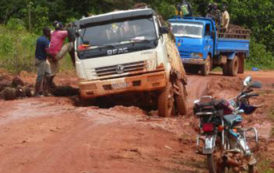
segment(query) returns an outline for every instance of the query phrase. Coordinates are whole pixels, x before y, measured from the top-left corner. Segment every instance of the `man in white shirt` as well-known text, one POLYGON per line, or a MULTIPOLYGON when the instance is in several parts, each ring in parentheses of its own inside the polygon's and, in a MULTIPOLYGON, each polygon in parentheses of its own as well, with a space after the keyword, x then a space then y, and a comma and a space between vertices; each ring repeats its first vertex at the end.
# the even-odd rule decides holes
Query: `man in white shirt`
POLYGON ((227 10, 227 6, 225 5, 223 5, 222 19, 221 23, 223 30, 224 28, 226 32, 227 30, 229 25, 230 19, 230 18, 229 14, 227 10))

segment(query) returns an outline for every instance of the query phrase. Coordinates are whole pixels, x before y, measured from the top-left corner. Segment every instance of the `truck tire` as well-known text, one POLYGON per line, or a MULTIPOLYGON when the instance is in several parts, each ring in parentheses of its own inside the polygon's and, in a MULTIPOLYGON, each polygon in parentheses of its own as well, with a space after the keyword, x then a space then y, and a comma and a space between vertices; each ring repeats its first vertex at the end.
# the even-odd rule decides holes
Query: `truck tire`
POLYGON ((239 64, 239 59, 236 55, 233 59, 234 60, 229 60, 227 61, 228 69, 228 75, 231 76, 236 76, 238 74, 239 64))
POLYGON ((225 63, 222 67, 223 74, 224 76, 228 76, 228 65, 226 64, 225 63))
POLYGON ((209 74, 211 70, 211 59, 209 55, 208 54, 206 61, 205 59, 205 63, 202 67, 202 71, 201 69, 202 72, 202 75, 205 76, 209 75, 209 74))
POLYGON ((192 74, 197 74, 198 73, 200 69, 199 66, 196 66, 192 65, 194 66, 185 66, 185 69, 187 73, 192 74))
POLYGON ((186 115, 187 113, 187 96, 186 89, 182 82, 179 80, 177 80, 176 83, 177 88, 177 92, 174 96, 175 98, 175 102, 176 108, 179 114, 182 115, 186 115))
POLYGON ((239 58, 239 67, 238 72, 239 74, 243 74, 244 72, 244 59, 245 59, 244 55, 241 55, 239 58))
POLYGON ((159 116, 164 117, 171 117, 174 112, 174 96, 173 89, 170 82, 168 82, 167 86, 162 90, 158 97, 158 112, 159 116))

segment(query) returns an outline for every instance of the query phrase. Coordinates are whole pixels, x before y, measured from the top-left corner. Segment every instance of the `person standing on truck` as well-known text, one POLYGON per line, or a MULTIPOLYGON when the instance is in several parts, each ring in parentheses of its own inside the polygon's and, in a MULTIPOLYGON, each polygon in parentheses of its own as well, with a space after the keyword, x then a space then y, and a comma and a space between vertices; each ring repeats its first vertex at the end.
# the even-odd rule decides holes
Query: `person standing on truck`
POLYGON ((49 42, 50 34, 51 30, 47 27, 46 26, 43 30, 43 35, 38 38, 36 42, 35 59, 35 65, 37 68, 37 75, 35 87, 35 96, 47 95, 48 80, 51 73, 49 62, 47 60, 47 49, 49 48, 50 40, 49 42))
POLYGON ((71 57, 72 55, 72 60, 74 64, 75 57, 74 59, 73 46, 73 42, 75 38, 72 36, 71 32, 68 32, 71 30, 64 30, 63 25, 61 22, 55 21, 53 25, 54 25, 55 29, 56 30, 51 33, 51 42, 49 48, 50 59, 51 75, 49 82, 50 83, 50 87, 53 89, 56 87, 54 83, 53 84, 53 80, 57 73, 59 69, 59 60, 60 60, 64 57, 67 52, 70 52, 71 57), (69 37, 69 42, 65 44, 64 43, 64 42, 67 37, 69 37))
POLYGON ((221 12, 218 8, 218 7, 217 3, 209 3, 207 12, 206 17, 211 18, 214 20, 215 20, 216 25, 217 29, 219 29, 221 24, 221 12))
POLYGON ((229 24, 230 20, 230 16, 227 10, 227 5, 223 5, 222 14, 222 19, 221 23, 222 29, 225 29, 223 30, 227 31, 229 24))
POLYGON ((191 5, 188 1, 184 0, 180 3, 179 3, 176 5, 177 15, 184 17, 188 17, 192 16, 192 9, 191 5))

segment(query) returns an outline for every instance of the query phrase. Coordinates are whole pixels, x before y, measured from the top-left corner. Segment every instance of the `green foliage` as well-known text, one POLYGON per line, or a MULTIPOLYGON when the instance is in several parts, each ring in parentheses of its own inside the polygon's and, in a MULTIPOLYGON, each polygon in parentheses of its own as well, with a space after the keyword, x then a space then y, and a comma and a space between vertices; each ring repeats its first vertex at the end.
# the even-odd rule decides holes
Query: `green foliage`
POLYGON ((29 71, 33 71, 34 69, 33 65, 34 59, 35 42, 37 37, 37 35, 26 32, 28 31, 22 30, 10 30, 10 29, 6 27, 0 26, 0 68, 5 68, 11 71, 16 73, 21 71, 24 70, 29 71))
POLYGON ((6 25, 8 29, 12 30, 16 30, 20 31, 25 30, 25 26, 23 25, 25 25, 24 21, 20 20, 22 19, 15 18, 11 18, 7 23, 7 25, 6 25))
POLYGON ((272 52, 273 56, 274 54, 274 42, 273 38, 274 34, 274 15, 273 11, 274 7, 274 2, 270 0, 241 0, 243 1, 235 0, 227 0, 227 1, 229 5, 229 10, 231 15, 232 23, 245 26, 251 29, 252 31, 252 35, 256 38, 257 42, 261 43, 265 45, 267 50, 272 52))
POLYGON ((250 56, 248 60, 247 61, 247 65, 250 67, 256 67, 262 69, 273 69, 274 67, 274 59, 272 54, 266 50, 266 46, 257 42, 253 37, 250 42, 250 56))
MULTIPOLYGON (((117 9, 127 9, 132 8, 135 3, 141 2, 145 2, 163 16, 164 19, 167 19, 175 14, 175 5, 182 0, 94 0, 65 0, 56 0, 52 1, 46 0, 10 0, 8 1, 0 1, 0 23, 6 24, 6 28, 0 27, 0 58, 3 58, 5 52, 7 56, 13 57, 24 56, 24 58, 28 58, 34 54, 34 44, 37 36, 26 32, 26 29, 32 28, 31 32, 38 34, 41 34, 42 28, 46 26, 50 26, 54 20, 58 20, 67 23, 91 14, 98 14, 108 12, 117 9), (18 35, 11 33, 11 31, 19 31, 18 35), (23 42, 26 47, 22 49, 22 45, 18 44, 23 42), (25 54, 24 50, 28 50, 25 54), (24 38, 18 38, 22 36, 24 38), (3 34, 4 32, 8 34, 3 34), (28 37, 23 36, 28 35, 28 37)), ((274 12, 273 14, 274 4, 273 0, 192 0, 188 0, 191 4, 193 8, 193 12, 195 16, 204 16, 206 13, 208 2, 217 2, 221 9, 223 3, 226 3, 231 17, 231 23, 243 26, 252 30, 252 37, 250 48, 250 57, 246 64, 250 67, 255 66, 261 68, 274 68, 273 60, 274 52, 274 12)))
POLYGON ((165 18, 163 19, 167 19, 174 16, 175 14, 175 10, 176 12, 175 6, 172 4, 170 4, 164 1, 162 1, 159 6, 158 8, 158 12, 165 18))

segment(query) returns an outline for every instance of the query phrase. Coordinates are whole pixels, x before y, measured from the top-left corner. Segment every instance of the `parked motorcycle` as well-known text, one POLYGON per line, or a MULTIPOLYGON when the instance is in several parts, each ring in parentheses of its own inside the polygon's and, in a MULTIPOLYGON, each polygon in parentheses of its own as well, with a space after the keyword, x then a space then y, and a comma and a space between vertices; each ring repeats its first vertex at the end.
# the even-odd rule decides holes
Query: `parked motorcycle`
POLYGON ((249 173, 254 173, 255 171, 256 160, 248 144, 246 133, 249 133, 248 139, 253 139, 258 146, 258 136, 256 128, 253 127, 249 128, 243 128, 241 124, 243 120, 241 113, 252 114, 259 106, 250 105, 249 99, 259 95, 253 92, 253 88, 260 88, 261 84, 258 82, 252 82, 252 77, 247 77, 243 82, 243 88, 240 94, 236 97, 228 101, 224 100, 218 100, 214 99, 210 96, 204 96, 194 102, 194 113, 200 120, 200 133, 197 138, 197 152, 207 156, 207 161, 209 172, 212 173, 239 172, 246 171, 249 173))

